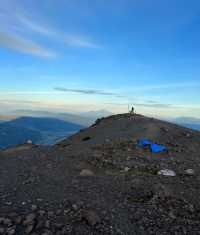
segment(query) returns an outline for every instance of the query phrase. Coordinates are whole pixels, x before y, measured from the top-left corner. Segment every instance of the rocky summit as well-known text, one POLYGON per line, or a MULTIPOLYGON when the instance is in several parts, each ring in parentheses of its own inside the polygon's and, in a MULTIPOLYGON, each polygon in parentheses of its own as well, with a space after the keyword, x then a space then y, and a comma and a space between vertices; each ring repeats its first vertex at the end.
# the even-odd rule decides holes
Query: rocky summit
POLYGON ((95 124, 88 128, 53 146, 37 146, 29 143, 5 150, 0 152, 0 234, 12 235, 16 234, 47 235, 77 234, 86 235, 111 234, 115 235, 154 234, 200 234, 200 132, 195 131, 162 121, 134 114, 121 114, 97 120, 95 124), (137 142, 143 138, 166 147, 167 151, 159 153, 153 153, 149 147, 142 148, 137 142))

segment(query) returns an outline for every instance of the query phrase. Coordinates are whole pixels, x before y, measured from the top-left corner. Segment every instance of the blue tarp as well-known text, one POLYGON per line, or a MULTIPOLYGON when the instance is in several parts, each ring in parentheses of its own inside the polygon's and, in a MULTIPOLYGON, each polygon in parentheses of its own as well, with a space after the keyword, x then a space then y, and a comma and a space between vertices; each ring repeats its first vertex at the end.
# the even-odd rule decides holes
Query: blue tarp
POLYGON ((152 144, 152 142, 147 139, 142 139, 140 140, 139 140, 138 144, 140 147, 144 147, 148 146, 152 144))
POLYGON ((147 139, 142 139, 138 141, 138 146, 142 147, 143 148, 148 146, 153 153, 157 153, 166 152, 167 150, 167 148, 163 145, 161 145, 154 143, 151 141, 147 139))
POLYGON ((165 152, 167 151, 167 148, 165 146, 156 144, 151 144, 150 149, 151 147, 151 151, 154 153, 158 153, 165 152))

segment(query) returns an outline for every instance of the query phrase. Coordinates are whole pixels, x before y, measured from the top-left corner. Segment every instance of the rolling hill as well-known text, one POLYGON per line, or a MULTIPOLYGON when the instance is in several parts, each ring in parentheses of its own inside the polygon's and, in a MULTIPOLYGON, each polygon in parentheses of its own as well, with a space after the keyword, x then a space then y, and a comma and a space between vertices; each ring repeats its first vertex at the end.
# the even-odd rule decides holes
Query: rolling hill
POLYGON ((13 125, 12 122, 2 122, 4 123, 0 123, 0 149, 3 149, 27 142, 28 140, 32 140, 34 142, 32 143, 37 143, 42 137, 40 132, 36 130, 33 130, 20 126, 13 125))
POLYGON ((68 113, 62 112, 55 112, 36 110, 16 110, 12 112, 13 115, 17 115, 19 117, 25 116, 28 117, 35 117, 39 118, 43 117, 48 118, 53 118, 65 121, 66 122, 72 123, 83 126, 89 126, 94 122, 94 118, 84 116, 77 114, 68 113))
POLYGON ((0 123, 0 148, 5 148, 19 144, 22 144, 29 140, 36 144, 53 144, 62 139, 80 130, 83 126, 57 119, 51 118, 22 117, 6 122, 0 123))
POLYGON ((83 126, 77 124, 71 123, 53 118, 41 117, 42 118, 30 117, 22 117, 18 118, 9 122, 10 123, 13 125, 31 129, 39 131, 61 132, 74 132, 81 128, 83 128, 83 126))

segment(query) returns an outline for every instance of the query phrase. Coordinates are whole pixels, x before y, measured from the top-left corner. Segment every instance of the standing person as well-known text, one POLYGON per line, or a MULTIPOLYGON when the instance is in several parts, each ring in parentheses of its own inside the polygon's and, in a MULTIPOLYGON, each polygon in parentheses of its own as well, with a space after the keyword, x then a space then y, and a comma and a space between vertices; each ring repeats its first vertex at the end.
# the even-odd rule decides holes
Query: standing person
POLYGON ((134 114, 134 107, 132 106, 131 110, 131 114, 134 114))

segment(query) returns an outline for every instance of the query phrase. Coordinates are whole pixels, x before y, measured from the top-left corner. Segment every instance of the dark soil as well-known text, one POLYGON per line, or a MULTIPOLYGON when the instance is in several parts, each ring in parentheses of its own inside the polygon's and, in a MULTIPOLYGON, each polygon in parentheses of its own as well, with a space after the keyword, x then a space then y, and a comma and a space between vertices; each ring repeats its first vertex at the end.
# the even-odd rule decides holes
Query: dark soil
POLYGON ((16 234, 48 235, 71 234, 91 235, 102 234, 132 234, 200 234, 200 132, 195 131, 165 122, 139 115, 122 114, 99 120, 91 127, 80 132, 55 146, 38 146, 27 144, 0 152, 0 233, 9 235, 16 234), (169 152, 158 154, 152 154, 149 149, 141 149, 136 145, 139 138, 148 138, 156 143, 163 144, 168 148, 169 152), (174 177, 158 175, 158 170, 169 169, 177 173, 174 177))

